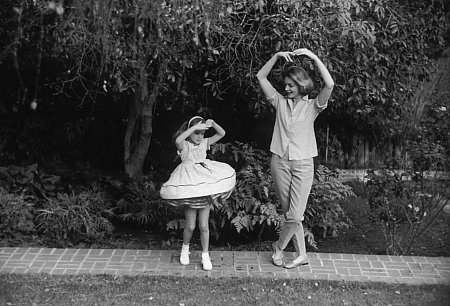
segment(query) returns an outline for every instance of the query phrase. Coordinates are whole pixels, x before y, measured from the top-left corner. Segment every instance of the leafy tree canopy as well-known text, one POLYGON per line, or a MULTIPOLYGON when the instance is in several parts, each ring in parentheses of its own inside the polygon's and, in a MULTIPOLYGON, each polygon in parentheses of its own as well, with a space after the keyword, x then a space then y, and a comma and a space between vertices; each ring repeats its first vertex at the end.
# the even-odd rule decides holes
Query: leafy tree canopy
MULTIPOLYGON (((444 48, 445 16, 448 7, 444 1, 362 0, 344 0, 340 1, 238 0, 223 1, 201 0, 72 1, 2 0, 0 40, 1 46, 0 65, 11 77, 4 82, 0 109, 3 114, 35 107, 42 112, 61 107, 88 110, 95 107, 101 111, 118 107, 121 121, 126 123, 123 160, 128 173, 132 176, 142 173, 153 130, 155 116, 160 112, 212 114, 217 104, 208 101, 221 101, 240 118, 262 117, 269 113, 269 107, 263 98, 255 77, 256 73, 272 54, 278 51, 306 47, 318 54, 332 74, 336 84, 328 111, 320 117, 319 126, 327 123, 342 141, 349 132, 369 135, 380 140, 400 135, 410 128, 414 116, 419 116, 416 89, 429 79, 432 68, 430 55, 444 48)), ((311 72, 320 88, 320 80, 311 61, 301 58, 297 61, 311 72)), ((277 73, 282 69, 280 64, 273 80, 278 83, 277 73)), ((82 116, 91 116, 89 111, 82 116)))

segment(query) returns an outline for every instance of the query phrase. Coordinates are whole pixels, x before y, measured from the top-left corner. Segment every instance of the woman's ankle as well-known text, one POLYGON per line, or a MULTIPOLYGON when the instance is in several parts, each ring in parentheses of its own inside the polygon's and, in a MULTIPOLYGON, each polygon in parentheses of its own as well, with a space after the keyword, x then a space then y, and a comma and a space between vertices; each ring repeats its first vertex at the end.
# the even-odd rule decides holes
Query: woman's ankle
POLYGON ((302 255, 298 255, 294 260, 296 261, 300 261, 304 260, 308 258, 307 254, 300 254, 302 255))

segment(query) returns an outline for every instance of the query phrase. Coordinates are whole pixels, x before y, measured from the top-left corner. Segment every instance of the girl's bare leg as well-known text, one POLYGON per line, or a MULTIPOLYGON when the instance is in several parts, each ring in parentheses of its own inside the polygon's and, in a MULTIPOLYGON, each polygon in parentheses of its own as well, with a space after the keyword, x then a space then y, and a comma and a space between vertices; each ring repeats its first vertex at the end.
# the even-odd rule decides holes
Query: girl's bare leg
POLYGON ((191 208, 189 207, 185 207, 185 224, 183 234, 183 244, 188 246, 190 242, 196 225, 197 211, 198 209, 191 208))
POLYGON ((198 212, 198 218, 200 235, 203 253, 207 253, 209 249, 209 235, 210 237, 209 228, 209 222, 210 206, 207 206, 207 207, 199 209, 198 212))
POLYGON ((188 265, 190 261, 189 260, 189 244, 191 240, 196 223, 197 210, 186 206, 185 211, 185 224, 183 234, 183 243, 180 256, 180 263, 183 265, 188 265))
POLYGON ((205 208, 199 209, 198 213, 199 225, 200 235, 202 247, 202 261, 201 259, 202 265, 204 270, 211 270, 212 268, 212 264, 209 255, 208 251, 209 247, 209 217, 210 207, 209 205, 205 208))

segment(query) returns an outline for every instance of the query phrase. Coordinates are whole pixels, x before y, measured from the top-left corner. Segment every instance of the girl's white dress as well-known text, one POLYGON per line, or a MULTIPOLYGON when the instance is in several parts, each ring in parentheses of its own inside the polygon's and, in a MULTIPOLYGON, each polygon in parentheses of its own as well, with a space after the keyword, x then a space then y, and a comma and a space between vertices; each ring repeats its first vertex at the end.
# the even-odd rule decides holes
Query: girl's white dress
POLYGON ((236 177, 235 170, 228 164, 207 159, 206 156, 208 138, 205 138, 199 145, 195 145, 188 141, 184 141, 182 150, 178 152, 181 162, 172 173, 168 181, 163 184, 160 191, 161 196, 168 204, 178 207, 185 205, 195 208, 202 208, 214 203, 214 200, 219 198, 224 199, 228 198, 231 194, 236 182, 236 177))

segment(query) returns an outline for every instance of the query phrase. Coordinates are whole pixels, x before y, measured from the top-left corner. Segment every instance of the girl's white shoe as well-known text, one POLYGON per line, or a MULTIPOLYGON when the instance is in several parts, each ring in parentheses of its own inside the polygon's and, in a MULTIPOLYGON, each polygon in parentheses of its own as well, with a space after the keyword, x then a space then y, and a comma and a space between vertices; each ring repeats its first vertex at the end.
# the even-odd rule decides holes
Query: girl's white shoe
POLYGON ((180 261, 181 265, 188 265, 189 263, 189 253, 190 255, 189 249, 189 245, 184 245, 183 243, 180 257, 180 261))
POLYGON ((212 270, 212 264, 209 255, 209 253, 202 253, 202 258, 201 263, 202 261, 203 270, 212 270))

